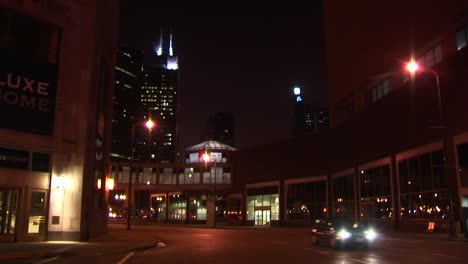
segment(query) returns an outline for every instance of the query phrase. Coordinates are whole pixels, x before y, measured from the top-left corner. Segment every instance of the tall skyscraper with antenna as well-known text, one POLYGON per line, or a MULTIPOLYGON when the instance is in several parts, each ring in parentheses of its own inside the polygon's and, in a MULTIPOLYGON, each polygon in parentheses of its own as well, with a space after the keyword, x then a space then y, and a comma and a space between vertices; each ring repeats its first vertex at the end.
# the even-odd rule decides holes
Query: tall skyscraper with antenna
POLYGON ((178 98, 177 94, 179 70, 178 69, 178 58, 175 54, 173 44, 173 35, 171 31, 161 29, 159 41, 154 48, 154 53, 148 56, 155 56, 156 60, 155 64, 147 64, 143 66, 139 101, 139 113, 140 121, 149 118, 155 121, 156 126, 150 133, 143 127, 135 131, 135 158, 139 160, 149 160, 161 163, 174 163, 176 154, 177 126, 177 114, 178 98))

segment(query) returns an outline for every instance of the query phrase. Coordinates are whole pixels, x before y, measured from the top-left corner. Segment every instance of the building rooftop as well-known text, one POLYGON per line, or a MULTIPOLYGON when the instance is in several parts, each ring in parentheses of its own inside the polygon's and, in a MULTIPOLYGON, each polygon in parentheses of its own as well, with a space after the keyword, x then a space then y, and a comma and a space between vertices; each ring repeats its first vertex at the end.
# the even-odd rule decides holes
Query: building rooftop
POLYGON ((236 151, 237 149, 228 145, 213 140, 209 140, 187 148, 186 151, 190 151, 207 150, 221 150, 232 151, 236 151))

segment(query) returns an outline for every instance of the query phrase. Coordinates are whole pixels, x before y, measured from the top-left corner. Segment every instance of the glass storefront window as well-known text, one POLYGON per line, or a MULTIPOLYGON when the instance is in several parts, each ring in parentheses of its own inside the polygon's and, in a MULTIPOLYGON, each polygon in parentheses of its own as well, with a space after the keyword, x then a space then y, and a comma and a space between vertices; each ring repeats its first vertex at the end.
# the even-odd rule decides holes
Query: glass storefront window
POLYGON ((402 219, 434 219, 447 220, 449 213, 449 200, 447 192, 428 192, 426 193, 420 193, 406 194, 401 196, 401 211, 402 219))
POLYGON ((391 219, 393 213, 392 209, 391 196, 390 171, 389 165, 386 165, 378 167, 372 168, 361 171, 360 177, 361 199, 361 218, 369 220, 378 219, 391 219))
POLYGON ((448 205, 447 194, 447 181, 444 175, 444 167, 443 152, 441 150, 425 154, 405 160, 398 161, 398 166, 400 193, 401 212, 402 219, 432 219, 437 218, 441 219, 446 218, 447 214, 446 210, 448 205))
POLYGON ((269 225, 271 220, 279 220, 279 194, 267 194, 263 195, 247 196, 247 220, 254 220, 255 225, 269 225))
POLYGON ((18 191, 13 189, 14 190, 0 190, 0 235, 14 235, 16 226, 17 205, 18 191))
POLYGON ((185 195, 181 194, 173 194, 169 196, 169 198, 168 219, 171 220, 185 220, 186 218, 186 204, 185 195))
POLYGON ((318 181, 316 182, 310 182, 287 185, 287 220, 303 220, 308 221, 317 218, 321 218, 327 216, 326 193, 326 181, 318 181))
POLYGON ((151 209, 152 215, 152 219, 154 219, 158 221, 159 222, 164 222, 166 219, 166 210, 167 212, 166 204, 166 200, 167 198, 165 194, 159 194, 161 195, 152 196, 151 199, 152 199, 151 204, 152 205, 151 209))
POLYGON ((207 208, 206 197, 202 196, 191 196, 189 200, 189 220, 197 221, 198 220, 206 220, 207 218, 207 208))
POLYGON ((333 208, 334 210, 333 215, 339 215, 354 216, 355 207, 354 196, 355 191, 354 190, 354 175, 353 174, 335 178, 332 180, 332 184, 333 192, 332 191, 333 199, 333 208))

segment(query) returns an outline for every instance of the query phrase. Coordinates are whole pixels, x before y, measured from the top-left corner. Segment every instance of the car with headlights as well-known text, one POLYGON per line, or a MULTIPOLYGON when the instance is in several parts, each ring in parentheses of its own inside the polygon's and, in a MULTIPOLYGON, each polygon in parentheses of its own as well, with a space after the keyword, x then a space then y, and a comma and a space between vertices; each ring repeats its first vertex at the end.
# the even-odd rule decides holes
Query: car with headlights
POLYGON ((370 247, 377 236, 377 234, 374 229, 369 225, 355 220, 349 217, 331 217, 333 218, 319 219, 316 220, 312 227, 312 243, 315 245, 324 244, 334 248, 342 248, 350 246, 357 246, 366 248, 370 247))

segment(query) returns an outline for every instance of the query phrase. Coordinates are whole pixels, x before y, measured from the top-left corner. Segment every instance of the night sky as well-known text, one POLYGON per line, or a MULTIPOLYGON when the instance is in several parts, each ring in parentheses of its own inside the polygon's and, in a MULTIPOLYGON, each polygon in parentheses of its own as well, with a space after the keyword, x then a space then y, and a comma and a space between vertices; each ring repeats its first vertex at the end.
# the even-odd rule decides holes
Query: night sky
POLYGON ((200 142, 200 133, 209 115, 221 111, 233 112, 236 120, 235 147, 242 148, 269 143, 289 138, 291 133, 292 103, 291 89, 296 84, 303 88, 305 102, 313 106, 326 106, 326 100, 322 11, 319 1, 308 1, 308 6, 290 1, 283 5, 269 3, 261 4, 251 1, 244 3, 240 1, 220 1, 214 4, 197 0, 197 6, 186 6, 184 2, 167 1, 173 4, 166 4, 156 1, 122 0, 119 45, 144 50, 149 63, 154 53, 153 47, 159 39, 159 33, 161 25, 170 25, 174 30, 174 49, 179 58, 180 78, 179 97, 180 150, 200 142))

